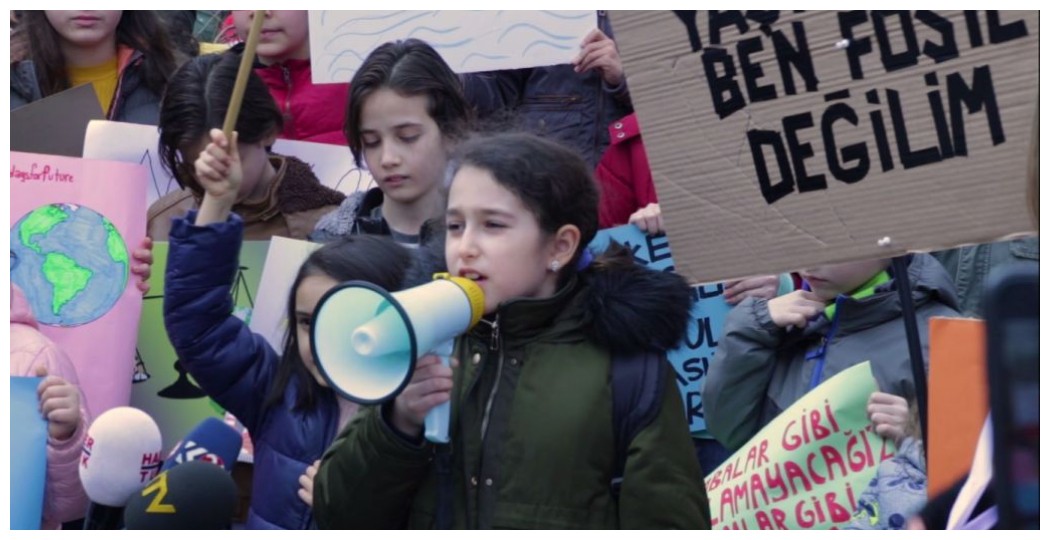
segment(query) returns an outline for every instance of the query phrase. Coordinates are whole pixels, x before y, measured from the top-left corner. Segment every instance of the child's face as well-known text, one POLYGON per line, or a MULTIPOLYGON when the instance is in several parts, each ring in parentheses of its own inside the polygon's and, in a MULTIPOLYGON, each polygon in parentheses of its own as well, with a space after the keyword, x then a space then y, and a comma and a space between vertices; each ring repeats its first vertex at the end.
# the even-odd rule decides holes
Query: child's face
POLYGON ((385 196, 401 204, 409 205, 438 190, 442 185, 448 160, 448 155, 440 129, 427 110, 428 100, 424 95, 405 97, 388 88, 381 88, 365 98, 361 111, 360 129, 364 158, 368 168, 385 196))
POLYGON ((888 260, 882 259, 861 261, 821 266, 804 270, 800 272, 801 277, 808 282, 812 291, 826 301, 832 301, 840 294, 850 294, 888 266, 888 260))
POLYGON ((318 302, 323 295, 339 283, 328 275, 314 275, 305 278, 301 281, 295 295, 295 318, 296 336, 300 357, 307 370, 321 386, 327 388, 328 384, 317 368, 310 343, 310 332, 314 310, 318 302))
POLYGON ((543 298, 553 295, 556 290, 556 274, 547 268, 555 253, 553 238, 542 231, 536 218, 516 195, 496 182, 489 171, 465 165, 456 174, 451 185, 447 210, 446 261, 451 274, 475 280, 485 293, 485 314, 493 313, 501 303, 517 297, 543 298))
MULTIPOLYGON (((257 47, 257 56, 266 65, 283 62, 290 59, 310 59, 308 24, 308 10, 267 10, 257 47)), ((254 17, 254 11, 233 10, 232 15, 239 39, 246 40, 254 17)))
POLYGON ((89 47, 99 45, 110 39, 114 39, 116 28, 121 19, 122 11, 45 11, 45 15, 51 25, 56 31, 64 43, 79 47, 89 47))

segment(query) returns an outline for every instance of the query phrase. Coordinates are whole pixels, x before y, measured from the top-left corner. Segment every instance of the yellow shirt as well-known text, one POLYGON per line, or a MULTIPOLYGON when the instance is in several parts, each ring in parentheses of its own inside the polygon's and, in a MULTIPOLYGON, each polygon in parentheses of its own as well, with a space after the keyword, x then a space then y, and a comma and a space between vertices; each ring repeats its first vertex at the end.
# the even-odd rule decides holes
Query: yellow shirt
POLYGON ((229 49, 229 45, 219 43, 203 42, 199 42, 199 52, 201 55, 208 54, 222 53, 229 49))
POLYGON ((99 65, 86 67, 69 67, 69 75, 72 88, 87 83, 92 84, 103 111, 108 114, 116 89, 118 81, 118 57, 114 56, 111 60, 99 65))

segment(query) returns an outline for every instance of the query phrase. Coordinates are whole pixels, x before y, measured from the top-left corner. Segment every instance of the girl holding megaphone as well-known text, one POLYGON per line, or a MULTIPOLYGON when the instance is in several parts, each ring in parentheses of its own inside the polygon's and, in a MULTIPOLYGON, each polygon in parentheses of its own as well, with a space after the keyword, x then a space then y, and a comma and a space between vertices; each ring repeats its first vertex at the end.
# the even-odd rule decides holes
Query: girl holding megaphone
POLYGON ((484 322, 457 339, 451 368, 428 356, 420 360, 409 383, 392 402, 363 410, 325 454, 315 480, 315 516, 321 528, 430 528, 442 523, 461 528, 709 528, 708 505, 674 376, 667 377, 656 413, 630 442, 620 489, 610 486, 615 467, 610 368, 620 357, 671 349, 684 336, 690 304, 689 286, 677 275, 652 271, 635 264, 630 252, 619 245, 594 258, 586 248, 598 230, 598 190, 588 167, 575 152, 533 135, 503 134, 464 142, 455 161, 446 212, 445 257, 449 274, 475 281, 484 292, 484 322), (451 490, 442 486, 435 445, 424 438, 424 418, 431 409, 451 400, 451 490), (451 524, 441 517, 441 507, 451 513, 451 524))

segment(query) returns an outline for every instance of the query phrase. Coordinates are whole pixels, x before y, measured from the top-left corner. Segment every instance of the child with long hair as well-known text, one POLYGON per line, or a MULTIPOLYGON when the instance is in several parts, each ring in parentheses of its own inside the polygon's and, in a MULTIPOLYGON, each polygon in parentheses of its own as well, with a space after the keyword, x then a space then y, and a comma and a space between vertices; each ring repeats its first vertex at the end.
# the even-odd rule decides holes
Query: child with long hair
POLYGON ((315 511, 319 526, 330 528, 431 528, 447 519, 458 528, 709 528, 708 505, 675 378, 667 376, 656 413, 629 443, 619 494, 610 483, 616 467, 610 374, 612 362, 644 352, 662 353, 679 342, 687 326, 690 291, 682 277, 637 266, 628 250, 618 245, 594 259, 586 248, 598 230, 598 190, 587 165, 574 151, 532 135, 502 134, 465 143, 454 165, 446 212, 445 260, 450 274, 475 280, 485 293, 484 321, 456 341, 453 367, 446 367, 431 355, 420 360, 410 382, 392 403, 364 409, 325 454, 315 480, 315 511), (436 447, 422 438, 424 417, 434 406, 451 400, 451 484, 443 501, 452 507, 444 514, 436 494, 444 491, 433 459, 436 447))
POLYGON ((321 376, 311 350, 309 335, 313 310, 321 297, 338 283, 350 280, 365 280, 389 290, 398 290, 411 260, 409 251, 388 238, 361 236, 330 243, 313 252, 302 265, 288 294, 287 317, 289 328, 282 351, 277 351, 233 314, 229 291, 234 282, 245 221, 233 211, 247 176, 237 144, 237 132, 229 142, 218 129, 212 129, 210 141, 195 162, 195 177, 204 191, 201 208, 173 221, 166 277, 164 310, 166 329, 181 363, 211 398, 234 415, 247 427, 255 446, 252 500, 246 527, 256 529, 303 529, 311 527, 312 481, 318 459, 357 410, 356 405, 337 396, 321 376))
POLYGON ((384 43, 370 54, 350 81, 350 92, 344 135, 359 167, 364 161, 379 187, 349 197, 338 211, 322 218, 313 237, 318 240, 359 233, 390 235, 403 244, 417 247, 433 233, 432 225, 439 222, 444 210, 442 190, 450 156, 456 142, 464 136, 471 121, 471 109, 465 100, 459 78, 432 47, 417 39, 384 43))
POLYGON ((110 120, 156 125, 158 121, 159 101, 166 84, 181 58, 174 50, 164 27, 153 11, 24 11, 21 15, 14 40, 26 58, 12 58, 11 73, 11 105, 12 109, 82 84, 91 83, 101 106, 110 120))
MULTIPOLYGON (((283 119, 264 83, 253 73, 249 77, 235 128, 239 134, 239 167, 244 177, 234 201, 234 210, 243 219, 246 240, 266 240, 275 235, 303 239, 308 236, 321 216, 336 209, 346 196, 321 184, 308 164, 294 157, 270 153, 270 147, 282 129, 283 119)), ((216 55, 204 55, 190 60, 175 73, 164 95, 161 108, 159 152, 163 166, 185 189, 169 193, 150 205, 147 222, 148 235, 155 240, 166 240, 173 219, 196 207, 205 195, 205 189, 192 166, 209 141, 209 130, 222 127, 240 62, 240 54, 230 52, 216 55)))

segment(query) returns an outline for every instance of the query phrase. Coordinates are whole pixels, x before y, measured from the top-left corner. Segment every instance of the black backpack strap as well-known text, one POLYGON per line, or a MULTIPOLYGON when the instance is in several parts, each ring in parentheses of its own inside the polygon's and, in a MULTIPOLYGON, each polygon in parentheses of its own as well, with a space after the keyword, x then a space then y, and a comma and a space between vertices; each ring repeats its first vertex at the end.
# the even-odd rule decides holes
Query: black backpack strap
POLYGON ((614 498, 618 499, 626 465, 627 453, 630 444, 638 433, 652 422, 659 413, 666 381, 670 367, 662 353, 646 352, 633 356, 619 356, 614 354, 612 359, 610 381, 613 400, 613 423, 615 442, 615 468, 611 483, 611 488, 614 498))

